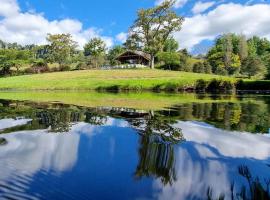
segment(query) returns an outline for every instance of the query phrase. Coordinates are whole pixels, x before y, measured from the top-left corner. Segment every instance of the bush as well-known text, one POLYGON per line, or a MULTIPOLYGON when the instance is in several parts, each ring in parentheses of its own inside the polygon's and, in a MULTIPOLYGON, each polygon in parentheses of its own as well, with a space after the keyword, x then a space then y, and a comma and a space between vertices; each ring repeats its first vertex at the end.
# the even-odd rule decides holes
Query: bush
POLYGON ((60 65, 59 70, 60 71, 70 71, 71 69, 72 68, 68 65, 60 65))
POLYGON ((208 85, 206 90, 209 92, 219 92, 217 93, 224 92, 233 92, 236 88, 235 83, 229 80, 220 80, 214 79, 210 81, 209 85, 208 85))
POLYGON ((43 60, 41 59, 34 61, 31 67, 31 68, 26 69, 25 72, 28 73, 42 73, 49 72, 50 70, 47 63, 43 60))
POLYGON ((80 62, 76 65, 75 70, 86 70, 88 67, 85 62, 80 62))
POLYGON ((208 86, 208 82, 202 79, 198 80, 197 79, 196 86, 196 90, 199 91, 205 91, 206 90, 208 86))

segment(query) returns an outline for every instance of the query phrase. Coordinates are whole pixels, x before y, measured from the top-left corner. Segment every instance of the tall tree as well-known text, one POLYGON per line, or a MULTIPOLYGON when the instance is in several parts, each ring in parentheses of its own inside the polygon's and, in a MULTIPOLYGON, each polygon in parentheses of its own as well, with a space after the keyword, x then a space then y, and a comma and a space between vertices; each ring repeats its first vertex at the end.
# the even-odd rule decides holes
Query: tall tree
POLYGON ((232 38, 230 34, 226 34, 228 35, 225 35, 223 47, 224 49, 224 63, 226 69, 227 67, 227 69, 231 67, 232 61, 232 55, 233 51, 232 38))
POLYGON ((84 47, 84 55, 90 58, 90 61, 91 63, 92 61, 97 69, 98 65, 103 63, 104 61, 104 56, 106 52, 106 45, 104 41, 100 38, 92 38, 84 47))
POLYGON ((184 19, 183 17, 179 16, 172 10, 175 0, 166 0, 160 5, 153 8, 147 9, 143 9, 139 10, 137 14, 137 18, 134 23, 131 27, 129 31, 129 38, 130 38, 138 44, 138 46, 142 46, 143 50, 147 52, 151 55, 151 62, 150 66, 153 70, 154 66, 154 60, 157 53, 162 50, 167 39, 171 36, 173 32, 180 30, 184 19))
POLYGON ((105 53, 106 49, 106 45, 104 41, 100 38, 94 38, 90 40, 84 47, 84 52, 85 56, 98 56, 105 53))
POLYGON ((48 58, 49 62, 54 62, 59 63, 60 66, 62 66, 68 62, 73 55, 77 46, 77 44, 76 42, 72 40, 72 36, 69 34, 57 34, 53 35, 48 33, 47 40, 49 42, 48 51, 49 51, 48 56, 49 54, 48 58))
POLYGON ((241 60, 241 61, 245 60, 248 56, 248 46, 247 41, 245 35, 241 35, 239 39, 238 50, 239 52, 238 53, 241 60))

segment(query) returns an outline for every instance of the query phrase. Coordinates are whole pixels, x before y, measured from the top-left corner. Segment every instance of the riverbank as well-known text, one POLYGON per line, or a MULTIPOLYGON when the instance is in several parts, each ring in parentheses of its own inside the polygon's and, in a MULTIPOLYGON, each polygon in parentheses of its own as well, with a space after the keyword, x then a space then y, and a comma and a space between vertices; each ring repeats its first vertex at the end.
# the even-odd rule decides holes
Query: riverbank
POLYGON ((65 90, 69 91, 73 90, 80 91, 90 90, 107 91, 158 91, 176 92, 187 91, 210 92, 222 92, 234 91, 239 88, 242 90, 269 90, 270 86, 270 81, 245 81, 239 82, 239 80, 230 77, 207 74, 199 74, 195 73, 145 69, 141 70, 92 70, 78 71, 60 72, 30 75, 19 76, 0 78, 0 90, 26 91, 45 90, 53 91, 60 90, 65 90))

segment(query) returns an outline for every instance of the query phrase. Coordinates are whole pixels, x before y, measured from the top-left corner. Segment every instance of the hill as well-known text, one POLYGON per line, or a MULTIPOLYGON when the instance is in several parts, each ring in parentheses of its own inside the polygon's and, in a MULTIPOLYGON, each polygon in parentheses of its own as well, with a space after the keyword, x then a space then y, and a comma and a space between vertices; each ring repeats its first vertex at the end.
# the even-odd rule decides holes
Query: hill
POLYGON ((60 72, 40 74, 19 76, 3 78, 0 78, 0 89, 5 90, 138 90, 165 90, 170 91, 175 90, 175 91, 195 88, 199 80, 203 80, 209 82, 214 79, 224 81, 235 82, 235 79, 227 77, 207 74, 201 74, 185 72, 181 72, 158 70, 142 69, 144 70, 90 70, 78 71, 60 72))

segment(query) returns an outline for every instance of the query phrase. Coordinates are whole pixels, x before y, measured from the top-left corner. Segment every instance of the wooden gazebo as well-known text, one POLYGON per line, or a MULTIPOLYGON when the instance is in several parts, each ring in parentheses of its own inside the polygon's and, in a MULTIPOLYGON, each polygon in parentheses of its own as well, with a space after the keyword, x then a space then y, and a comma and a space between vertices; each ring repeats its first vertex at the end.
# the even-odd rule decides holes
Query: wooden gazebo
POLYGON ((150 65, 150 61, 151 59, 150 55, 144 52, 140 51, 126 50, 128 51, 126 51, 118 56, 116 59, 117 60, 122 64, 139 64, 143 65, 148 66, 150 65))

